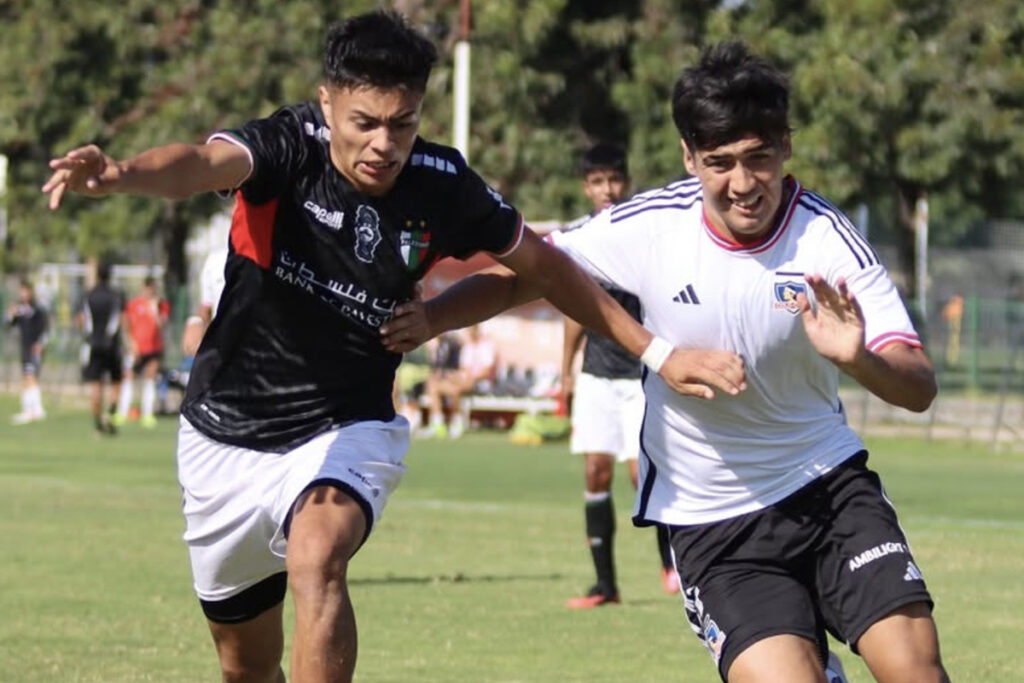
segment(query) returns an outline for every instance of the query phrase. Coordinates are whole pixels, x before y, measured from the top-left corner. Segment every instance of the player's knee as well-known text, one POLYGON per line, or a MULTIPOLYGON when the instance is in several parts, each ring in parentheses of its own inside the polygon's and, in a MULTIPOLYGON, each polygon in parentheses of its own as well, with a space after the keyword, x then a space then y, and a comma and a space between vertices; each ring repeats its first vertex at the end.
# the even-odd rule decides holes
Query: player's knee
POLYGON ((280 664, 280 654, 270 662, 271 657, 267 655, 240 660, 234 660, 230 662, 221 661, 221 673, 223 683, 277 683, 284 680, 280 664))
POLYGON ((309 595, 315 595, 338 591, 343 589, 348 566, 348 559, 352 551, 349 544, 330 539, 312 538, 294 546, 290 540, 286 561, 289 586, 297 598, 309 595))
POLYGON ((588 455, 586 461, 585 475, 587 491, 594 493, 606 492, 610 490, 613 477, 613 466, 614 461, 610 458, 605 456, 600 456, 588 455))

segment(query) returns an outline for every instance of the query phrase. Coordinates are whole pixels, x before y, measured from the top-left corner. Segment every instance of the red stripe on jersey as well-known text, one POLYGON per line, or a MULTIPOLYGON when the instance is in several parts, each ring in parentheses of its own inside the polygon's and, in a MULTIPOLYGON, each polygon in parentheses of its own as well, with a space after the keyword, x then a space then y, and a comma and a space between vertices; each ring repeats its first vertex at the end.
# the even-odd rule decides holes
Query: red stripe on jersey
POLYGON ((246 201, 238 191, 230 230, 230 239, 234 252, 255 262, 263 269, 270 268, 272 256, 272 237, 278 202, 277 198, 260 205, 255 205, 246 201))

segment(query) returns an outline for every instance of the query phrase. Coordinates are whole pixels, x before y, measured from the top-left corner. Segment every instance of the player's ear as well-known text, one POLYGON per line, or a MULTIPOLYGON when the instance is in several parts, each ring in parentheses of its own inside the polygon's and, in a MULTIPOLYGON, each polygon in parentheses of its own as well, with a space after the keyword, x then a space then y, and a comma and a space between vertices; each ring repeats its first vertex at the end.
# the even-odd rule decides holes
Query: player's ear
POLYGON ((331 111, 330 94, 326 85, 321 84, 318 88, 318 98, 322 113, 329 126, 331 119, 331 111))
POLYGON ((697 175, 696 161, 685 141, 681 139, 680 144, 683 154, 684 165, 688 173, 693 176, 697 175))

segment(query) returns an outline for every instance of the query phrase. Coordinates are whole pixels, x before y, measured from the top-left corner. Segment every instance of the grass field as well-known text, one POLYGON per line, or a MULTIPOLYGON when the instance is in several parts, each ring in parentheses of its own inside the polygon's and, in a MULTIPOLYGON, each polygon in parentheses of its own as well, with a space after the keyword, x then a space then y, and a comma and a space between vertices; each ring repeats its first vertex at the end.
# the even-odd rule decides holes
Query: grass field
MULTIPOLYGON (((717 681, 709 659, 687 627, 678 598, 661 594, 653 532, 629 526, 630 489, 623 469, 617 473, 618 531, 617 552, 624 605, 582 613, 565 610, 564 601, 592 580, 582 531, 581 466, 562 443, 533 448, 511 446, 502 434, 483 433, 448 442, 415 441, 407 460, 409 471, 370 542, 354 560, 350 579, 360 627, 359 682, 442 681, 717 681)), ((16 428, 0 424, 0 682, 9 683, 84 681, 108 683, 130 681, 186 682, 218 680, 214 654, 190 587, 173 460, 175 421, 166 419, 151 433, 129 426, 117 440, 96 439, 81 412, 56 414, 48 422, 16 428)), ((1024 624, 1024 463, 1022 455, 995 454, 983 449, 907 440, 872 441, 873 465, 882 472, 936 600, 944 658, 955 681, 1024 681, 1020 642, 1024 624)), ((852 681, 871 680, 857 659, 839 646, 852 681)), ((13 400, 0 403, 14 413, 13 400)))

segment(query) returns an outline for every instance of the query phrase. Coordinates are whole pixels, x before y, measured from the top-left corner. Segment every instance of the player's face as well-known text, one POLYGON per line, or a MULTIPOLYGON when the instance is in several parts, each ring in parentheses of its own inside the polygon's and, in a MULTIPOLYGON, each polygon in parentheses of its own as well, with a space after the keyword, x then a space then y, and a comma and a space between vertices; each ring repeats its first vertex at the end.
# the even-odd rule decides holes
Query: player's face
POLYGON ((783 198, 784 162, 790 158, 792 148, 788 135, 778 144, 769 143, 756 136, 751 135, 713 149, 698 150, 692 154, 684 142, 682 146, 687 170, 701 181, 707 218, 723 235, 741 243, 756 241, 771 230, 783 198))
POLYGON ((328 85, 319 87, 319 95, 322 111, 331 130, 330 149, 332 161, 338 170, 362 193, 377 196, 384 195, 391 189, 410 155, 418 130, 423 93, 402 88, 348 87, 340 88, 328 85))
POLYGON ((597 169, 589 172, 583 180, 583 191, 593 205, 595 210, 599 211, 609 206, 619 203, 625 196, 629 188, 629 179, 619 171, 611 169, 597 169))

